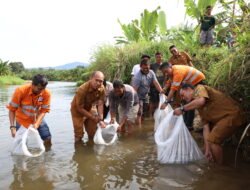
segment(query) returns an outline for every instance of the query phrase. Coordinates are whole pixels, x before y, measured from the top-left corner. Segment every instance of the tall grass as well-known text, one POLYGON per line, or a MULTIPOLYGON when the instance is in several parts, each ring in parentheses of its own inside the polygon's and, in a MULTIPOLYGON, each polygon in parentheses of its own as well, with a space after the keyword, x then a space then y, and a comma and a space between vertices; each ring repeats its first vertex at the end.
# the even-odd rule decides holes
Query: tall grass
POLYGON ((151 56, 151 61, 153 62, 155 61, 154 56, 157 51, 162 52, 165 59, 169 57, 168 47, 172 45, 165 42, 141 42, 137 43, 133 43, 128 45, 120 46, 104 45, 97 48, 93 54, 91 66, 89 68, 90 71, 99 70, 104 72, 106 79, 111 81, 115 79, 122 79, 125 83, 129 83, 131 79, 131 72, 134 65, 140 63, 140 58, 142 54, 147 54, 151 56))
POLYGON ((5 75, 7 76, 0 76, 0 85, 16 85, 23 84, 25 81, 15 76, 5 75))
POLYGON ((88 69, 82 76, 82 81, 86 81, 91 73, 96 70, 103 71, 107 80, 113 81, 115 79, 120 79, 129 84, 131 80, 131 72, 134 65, 140 63, 140 58, 142 54, 147 54, 151 56, 151 63, 155 62, 154 55, 158 51, 163 54, 164 61, 167 61, 170 57, 169 46, 175 44, 179 50, 187 51, 190 55, 194 55, 193 60, 194 66, 205 74, 208 85, 209 85, 226 93, 242 104, 242 105, 248 113, 250 110, 250 36, 248 30, 250 26, 250 22, 246 21, 242 26, 242 31, 238 35, 236 47, 232 49, 228 49, 227 46, 217 47, 201 48, 198 43, 193 37, 195 36, 190 34, 183 38, 182 33, 178 32, 178 35, 174 34, 172 35, 176 38, 164 39, 160 42, 143 42, 133 43, 121 46, 105 45, 99 46, 94 52, 92 58, 91 65, 88 69))

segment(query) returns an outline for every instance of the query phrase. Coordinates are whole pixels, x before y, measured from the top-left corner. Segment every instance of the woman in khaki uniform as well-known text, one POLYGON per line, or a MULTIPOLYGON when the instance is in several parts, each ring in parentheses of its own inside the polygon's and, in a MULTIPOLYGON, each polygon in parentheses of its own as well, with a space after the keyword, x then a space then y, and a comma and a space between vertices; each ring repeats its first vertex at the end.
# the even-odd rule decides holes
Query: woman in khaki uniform
POLYGON ((103 73, 99 71, 95 71, 91 76, 90 80, 80 86, 77 91, 72 101, 71 106, 71 112, 74 129, 75 138, 75 142, 81 141, 82 138, 84 133, 83 127, 85 126, 85 129, 88 135, 89 139, 93 139, 94 135, 95 135, 97 123, 100 123, 102 127, 105 127, 104 123, 102 122, 103 118, 103 107, 105 95, 105 89, 103 83, 104 78, 104 74, 103 73))
POLYGON ((203 85, 199 85, 194 88, 192 85, 186 84, 181 87, 180 95, 185 101, 189 103, 181 107, 174 110, 175 115, 179 115, 186 111, 194 109, 198 109, 200 115, 202 119, 204 126, 203 131, 205 150, 205 155, 209 161, 214 161, 221 164, 223 160, 223 151, 221 145, 225 139, 229 137, 239 128, 243 125, 245 120, 243 116, 243 113, 238 104, 231 98, 227 96, 221 92, 214 89, 208 86, 203 85))

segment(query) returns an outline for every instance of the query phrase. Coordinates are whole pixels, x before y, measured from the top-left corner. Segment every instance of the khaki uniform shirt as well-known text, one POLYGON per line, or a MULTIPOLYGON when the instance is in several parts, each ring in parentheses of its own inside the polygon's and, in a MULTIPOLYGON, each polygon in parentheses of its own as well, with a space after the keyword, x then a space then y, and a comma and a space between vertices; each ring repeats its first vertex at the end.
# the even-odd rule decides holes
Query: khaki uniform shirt
POLYGON ((188 63, 193 60, 191 58, 186 52, 179 52, 179 55, 170 57, 169 62, 170 64, 175 65, 183 65, 192 66, 188 63))
POLYGON ((71 104, 71 109, 72 113, 76 113, 80 114, 77 110, 77 105, 83 105, 84 109, 85 109, 88 111, 90 111, 93 105, 96 104, 99 100, 103 100, 104 102, 105 96, 105 87, 102 85, 99 89, 95 90, 92 89, 90 85, 90 81, 87 82, 83 84, 78 88, 74 97, 71 104))
POLYGON ((195 87, 194 98, 197 98, 202 97, 206 98, 206 102, 204 106, 198 109, 200 115, 203 121, 203 122, 208 123, 214 124, 218 122, 221 119, 227 116, 232 116, 233 120, 232 126, 233 125, 238 125, 243 124, 243 115, 238 103, 228 96, 227 96, 221 92, 212 88, 208 86, 202 85, 197 85, 196 89, 195 87))

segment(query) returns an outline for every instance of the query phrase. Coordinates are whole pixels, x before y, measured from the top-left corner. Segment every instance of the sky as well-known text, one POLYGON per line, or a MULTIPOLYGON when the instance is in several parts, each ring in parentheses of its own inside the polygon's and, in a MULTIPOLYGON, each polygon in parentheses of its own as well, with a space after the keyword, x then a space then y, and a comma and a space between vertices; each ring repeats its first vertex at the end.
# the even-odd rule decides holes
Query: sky
POLYGON ((2 61, 17 62, 22 62, 26 68, 57 66, 77 61, 89 64, 91 56, 96 48, 102 44, 115 44, 114 36, 122 36, 122 31, 117 21, 118 18, 122 23, 127 24, 134 19, 138 19, 145 8, 150 11, 154 10, 159 6, 165 11, 167 18, 167 24, 168 28, 179 25, 181 23, 183 23, 185 11, 183 4, 183 0, 0 0, 0 58, 2 61))

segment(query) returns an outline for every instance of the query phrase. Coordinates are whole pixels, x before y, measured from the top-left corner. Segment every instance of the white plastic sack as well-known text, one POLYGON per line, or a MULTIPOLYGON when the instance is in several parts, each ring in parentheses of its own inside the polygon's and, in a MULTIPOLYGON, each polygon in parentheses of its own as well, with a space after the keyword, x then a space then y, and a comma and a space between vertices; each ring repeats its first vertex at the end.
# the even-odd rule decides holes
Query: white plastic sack
POLYGON ((98 123, 97 126, 97 130, 95 134, 94 139, 93 139, 95 144, 110 145, 114 143, 117 139, 118 138, 117 133, 117 129, 119 126, 120 125, 116 122, 113 124, 109 124, 111 116, 110 117, 110 112, 109 112, 104 120, 105 123, 107 124, 105 128, 101 128, 98 123))
POLYGON ((177 116, 173 115, 173 111, 171 111, 161 122, 158 127, 154 135, 157 146, 157 158, 160 163, 187 163, 193 161, 200 160, 204 157, 198 146, 191 135, 185 124, 182 116, 177 116))
POLYGON ((159 105, 157 109, 155 110, 154 115, 154 122, 155 120, 154 128, 155 132, 158 126, 161 122, 167 115, 167 114, 173 110, 169 104, 168 105, 164 110, 162 110, 160 109, 161 105, 165 102, 166 99, 164 94, 160 94, 159 97, 159 105))
POLYGON ((115 124, 110 124, 105 127, 106 128, 101 128, 98 124, 97 130, 94 137, 94 143, 97 144, 110 145, 114 143, 117 139, 118 138, 117 133, 117 129, 119 126, 116 122, 115 124))
POLYGON ((45 150, 45 148, 42 140, 37 130, 31 126, 30 125, 28 129, 22 126, 17 130, 17 131, 15 136, 12 150, 12 154, 15 155, 24 155, 30 157, 36 157, 41 155, 45 150), (28 150, 28 146, 30 146, 33 148, 31 149, 36 149, 36 153, 31 153, 29 149, 28 150), (30 140, 32 140, 32 142, 30 143, 27 142, 30 140), (30 144, 32 143, 32 147, 30 144))
POLYGON ((111 116, 110 111, 109 111, 105 119, 104 118, 104 123, 108 124, 110 121, 111 120, 111 116))

